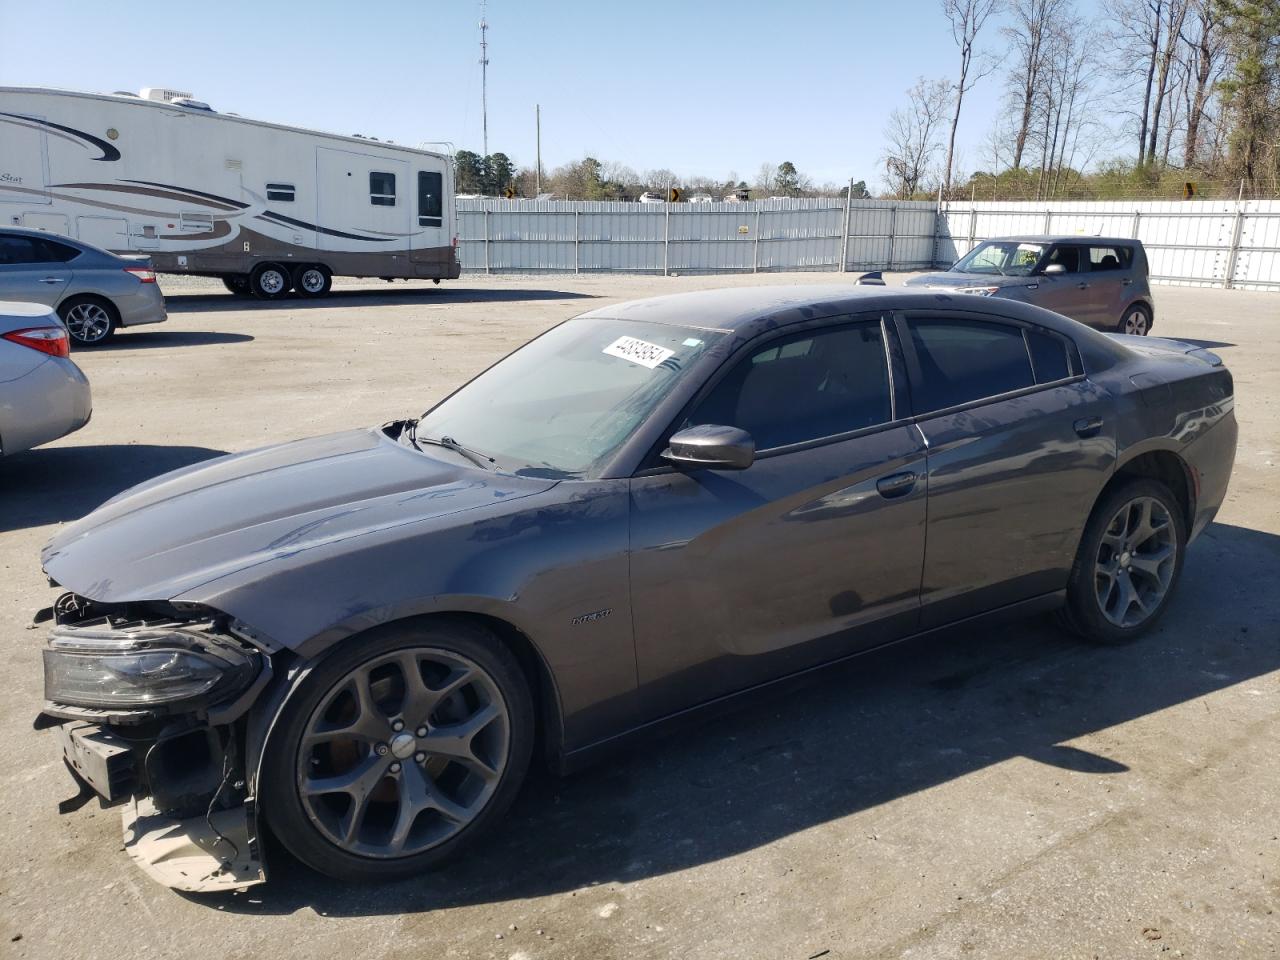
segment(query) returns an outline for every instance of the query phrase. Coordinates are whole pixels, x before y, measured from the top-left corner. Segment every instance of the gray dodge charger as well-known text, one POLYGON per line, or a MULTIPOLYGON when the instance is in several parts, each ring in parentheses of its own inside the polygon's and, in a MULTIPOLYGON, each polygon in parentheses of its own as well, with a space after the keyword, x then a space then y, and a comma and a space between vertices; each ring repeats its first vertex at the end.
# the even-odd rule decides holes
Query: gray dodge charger
POLYGON ((63 809, 93 799, 125 805, 126 850, 156 880, 194 892, 238 888, 264 879, 263 830, 317 871, 357 881, 405 876, 443 862, 492 826, 515 797, 540 742, 552 767, 565 771, 631 739, 809 670, 939 629, 988 617, 1056 610, 1064 627, 1095 642, 1122 643, 1147 631, 1171 604, 1186 550, 1222 504, 1236 448, 1232 377, 1217 356, 1189 343, 1102 333, 1037 307, 999 298, 828 285, 708 291, 607 306, 562 323, 492 367, 418 418, 266 448, 172 472, 123 493, 57 534, 41 563, 60 595, 37 619, 53 622, 44 652, 45 702, 36 726, 54 728, 79 792, 63 809))

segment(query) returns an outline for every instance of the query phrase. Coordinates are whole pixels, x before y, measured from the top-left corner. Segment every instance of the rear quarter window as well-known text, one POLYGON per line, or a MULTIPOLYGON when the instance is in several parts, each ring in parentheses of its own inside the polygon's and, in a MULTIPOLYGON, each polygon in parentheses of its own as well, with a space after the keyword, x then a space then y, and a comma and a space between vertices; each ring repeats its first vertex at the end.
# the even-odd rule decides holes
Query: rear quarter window
POLYGON ((907 322, 920 374, 912 376, 911 389, 914 412, 919 415, 1034 386, 1036 382, 1027 345, 1021 328, 983 321, 914 319, 907 322))

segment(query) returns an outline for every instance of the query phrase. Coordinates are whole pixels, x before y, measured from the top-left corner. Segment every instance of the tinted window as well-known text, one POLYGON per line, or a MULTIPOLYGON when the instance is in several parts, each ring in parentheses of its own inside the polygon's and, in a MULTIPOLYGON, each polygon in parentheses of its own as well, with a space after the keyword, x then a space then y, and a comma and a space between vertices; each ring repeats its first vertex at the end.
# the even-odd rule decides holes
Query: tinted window
POLYGON ((1056 264, 1062 264, 1068 273, 1081 272, 1081 248, 1074 246, 1056 246, 1045 261, 1045 266, 1056 264))
POLYGON ((438 172, 430 172, 420 171, 418 175, 418 225, 437 227, 441 226, 443 209, 442 200, 442 174, 438 172))
POLYGON ((370 201, 372 205, 394 206, 396 198, 395 174, 385 172, 370 172, 369 177, 370 201))
POLYGON ((1090 268, 1093 272, 1128 269, 1132 266, 1132 247, 1103 246, 1089 248, 1090 268))
POLYGON ((908 324, 919 367, 919 377, 912 377, 912 397, 915 413, 921 414, 1032 386, 1035 382, 1027 347, 1020 328, 993 323, 957 320, 909 320, 908 324))
POLYGON ((0 264, 22 264, 43 262, 43 251, 35 239, 20 236, 6 235, 0 235, 0 264))
POLYGON ((266 186, 266 192, 267 200, 273 202, 294 202, 296 193, 294 184, 278 183, 268 183, 266 186))
POLYGON ((751 434, 758 449, 766 449, 849 432, 892 420, 888 372, 881 329, 878 321, 801 334, 768 343, 738 363, 699 404, 686 424, 722 424, 740 427, 751 434))
POLYGON ((67 262, 80 255, 82 251, 71 246, 48 239, 41 239, 36 242, 39 254, 44 262, 67 262))
POLYGON ((1049 383, 1069 378, 1072 374, 1066 342, 1051 334, 1027 329, 1025 332, 1027 345, 1030 350, 1035 377, 1038 383, 1049 383))

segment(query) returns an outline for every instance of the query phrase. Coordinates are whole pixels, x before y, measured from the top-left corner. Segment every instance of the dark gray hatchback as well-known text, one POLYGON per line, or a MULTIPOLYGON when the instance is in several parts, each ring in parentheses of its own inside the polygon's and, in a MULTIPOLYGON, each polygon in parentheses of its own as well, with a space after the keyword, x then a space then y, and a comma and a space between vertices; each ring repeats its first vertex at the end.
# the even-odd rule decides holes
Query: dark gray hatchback
POLYGON ((1069 629, 1099 642, 1127 641, 1149 628, 1169 606, 1188 545, 1214 517, 1225 494, 1236 445, 1232 377, 1217 357, 1188 343, 1100 334, 1055 314, 1013 301, 866 287, 812 286, 709 291, 608 306, 568 321, 507 357, 418 418, 229 456, 135 486, 59 533, 41 555, 45 571, 64 591, 40 618, 55 621, 45 651, 45 703, 37 723, 58 729, 65 760, 87 796, 126 804, 126 850, 155 879, 190 891, 240 887, 263 879, 259 821, 303 861, 336 877, 399 877, 437 864, 485 831, 513 800, 540 736, 554 767, 569 768, 669 721, 837 660, 973 618, 1057 609, 1069 629))
POLYGON ((1099 329, 1135 335, 1148 335, 1154 320, 1154 304, 1150 290, 1147 258, 1141 242, 1134 239, 1070 236, 1031 235, 985 240, 946 271, 910 277, 904 285, 972 295, 997 297, 1035 304, 1099 329))

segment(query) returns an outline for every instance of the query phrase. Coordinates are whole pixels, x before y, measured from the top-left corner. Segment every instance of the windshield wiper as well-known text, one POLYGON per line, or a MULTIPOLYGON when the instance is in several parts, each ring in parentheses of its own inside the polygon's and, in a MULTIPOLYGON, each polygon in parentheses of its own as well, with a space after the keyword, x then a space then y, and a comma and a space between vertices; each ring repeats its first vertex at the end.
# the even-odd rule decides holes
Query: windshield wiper
POLYGON ((461 455, 483 469, 491 469, 496 462, 494 458, 467 447, 457 442, 453 437, 443 436, 439 438, 418 438, 417 433, 418 420, 406 421, 405 431, 410 443, 417 449, 421 450, 421 444, 427 444, 439 446, 449 449, 461 455))

